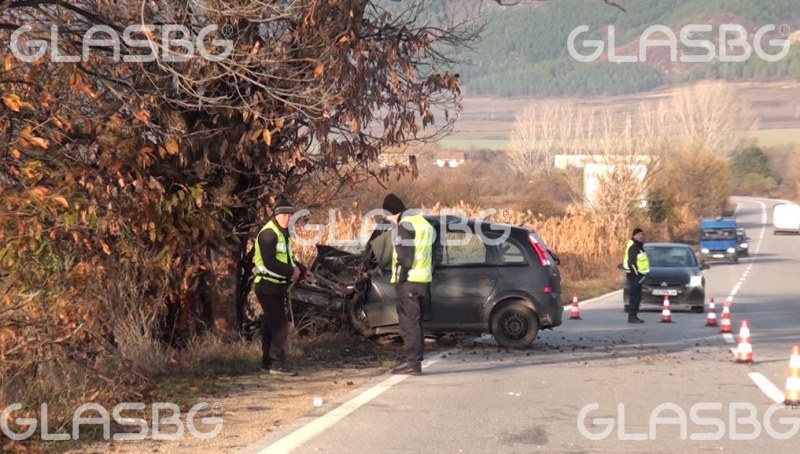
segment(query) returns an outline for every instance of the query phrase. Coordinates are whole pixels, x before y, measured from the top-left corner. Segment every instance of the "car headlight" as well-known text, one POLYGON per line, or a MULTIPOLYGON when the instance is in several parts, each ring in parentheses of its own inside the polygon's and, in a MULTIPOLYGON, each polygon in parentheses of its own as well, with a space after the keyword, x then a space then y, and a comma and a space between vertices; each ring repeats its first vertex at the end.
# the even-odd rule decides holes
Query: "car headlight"
POLYGON ((707 254, 711 251, 708 250, 710 249, 705 248, 701 249, 701 253, 706 254, 707 254))
POLYGON ((731 248, 733 247, 727 249, 728 254, 729 253, 733 253, 735 252, 735 248, 731 248))
POLYGON ((702 286, 702 276, 691 276, 689 282, 688 287, 698 287, 702 286))
POLYGON ((747 243, 743 243, 739 245, 741 246, 739 247, 744 248, 748 248, 748 244, 747 243))

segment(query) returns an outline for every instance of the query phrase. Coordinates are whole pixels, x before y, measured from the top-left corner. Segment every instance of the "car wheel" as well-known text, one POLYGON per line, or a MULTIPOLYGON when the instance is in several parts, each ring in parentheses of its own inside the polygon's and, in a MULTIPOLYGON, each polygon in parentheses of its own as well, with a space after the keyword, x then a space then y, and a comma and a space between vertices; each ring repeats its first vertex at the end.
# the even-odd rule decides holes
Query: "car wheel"
POLYGON ((347 309, 347 315, 349 323, 358 334, 368 338, 374 336, 377 331, 369 325, 367 315, 365 311, 363 303, 361 299, 355 296, 349 303, 347 309))
POLYGON ((704 311, 704 306, 692 306, 691 310, 695 313, 703 313, 704 311))
POLYGON ((539 328, 539 323, 537 315, 529 308, 520 302, 511 302, 500 307, 491 319, 491 332, 500 345, 507 348, 520 349, 528 347, 534 342, 538 334, 539 328))

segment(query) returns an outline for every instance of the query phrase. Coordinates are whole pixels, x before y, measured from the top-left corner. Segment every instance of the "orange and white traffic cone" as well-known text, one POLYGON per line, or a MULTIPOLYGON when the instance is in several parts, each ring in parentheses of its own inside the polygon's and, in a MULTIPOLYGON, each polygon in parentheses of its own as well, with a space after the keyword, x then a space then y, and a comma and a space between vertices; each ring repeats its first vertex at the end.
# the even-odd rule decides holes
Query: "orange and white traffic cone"
POLYGON ((738 345, 736 353, 736 363, 753 363, 753 354, 749 326, 748 322, 746 320, 742 320, 739 332, 739 336, 738 345))
POLYGON ((792 348, 785 387, 784 400, 784 405, 793 405, 800 404, 800 345, 795 345, 792 348))
POLYGON ((669 301, 668 296, 665 296, 662 310, 661 323, 672 323, 670 305, 669 301))
POLYGON ((575 319, 579 320, 583 319, 581 318, 579 310, 577 293, 574 293, 573 297, 571 310, 569 319, 575 319))
POLYGON ((720 333, 732 333, 732 326, 730 310, 729 304, 729 300, 725 299, 720 326, 720 333))
POLYGON ((717 319, 714 299, 711 297, 708 308, 708 312, 706 326, 717 326, 717 319))

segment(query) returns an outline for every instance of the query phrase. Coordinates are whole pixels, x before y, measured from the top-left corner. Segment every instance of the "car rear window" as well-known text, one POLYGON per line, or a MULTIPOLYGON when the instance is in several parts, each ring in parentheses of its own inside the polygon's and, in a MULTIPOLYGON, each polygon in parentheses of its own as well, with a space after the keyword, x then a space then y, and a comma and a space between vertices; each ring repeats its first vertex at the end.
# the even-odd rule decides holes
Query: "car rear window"
POLYGON ((498 247, 500 262, 506 264, 519 264, 526 263, 525 253, 519 243, 511 238, 507 238, 504 242, 498 245, 498 247))

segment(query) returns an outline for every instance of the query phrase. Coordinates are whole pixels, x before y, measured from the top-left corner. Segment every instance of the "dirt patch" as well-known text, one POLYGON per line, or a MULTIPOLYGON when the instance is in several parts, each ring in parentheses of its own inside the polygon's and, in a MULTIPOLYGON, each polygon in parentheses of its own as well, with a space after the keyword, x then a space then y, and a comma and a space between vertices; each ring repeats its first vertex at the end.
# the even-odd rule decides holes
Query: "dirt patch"
MULTIPOLYGON (((239 375, 230 374, 175 378, 160 383, 150 397, 150 402, 177 402, 181 410, 182 425, 186 427, 186 415, 194 405, 204 402, 210 407, 198 412, 193 419, 199 432, 211 432, 215 425, 204 425, 200 420, 204 417, 220 417, 224 423, 218 435, 208 440, 193 437, 186 428, 183 436, 176 440, 153 440, 152 431, 144 441, 99 441, 63 451, 71 453, 166 453, 229 452, 237 451, 304 415, 316 410, 313 399, 321 397, 323 408, 333 409, 331 402, 353 391, 397 364, 401 354, 401 345, 398 341, 379 344, 355 336, 323 336, 313 342, 294 341, 292 348, 293 364, 300 374, 294 377, 270 375, 260 370, 258 358, 249 358, 249 370, 239 375)), ((175 434, 175 425, 162 424, 161 433, 175 434)), ((436 350, 437 346, 429 344, 429 350, 436 350)), ((172 414, 167 411, 161 417, 168 417, 172 414)))

